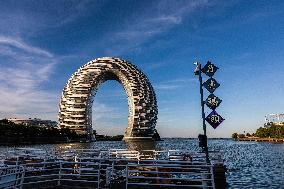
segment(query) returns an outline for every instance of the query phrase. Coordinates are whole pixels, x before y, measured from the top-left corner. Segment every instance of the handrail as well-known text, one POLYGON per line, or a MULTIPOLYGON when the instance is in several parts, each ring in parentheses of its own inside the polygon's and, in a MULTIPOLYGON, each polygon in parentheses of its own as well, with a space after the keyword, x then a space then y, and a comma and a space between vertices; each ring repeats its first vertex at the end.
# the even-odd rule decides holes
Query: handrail
MULTIPOLYGON (((110 174, 110 178, 114 179, 122 176, 125 179, 126 185, 132 186, 136 184, 140 185, 144 183, 132 183, 133 179, 148 179, 148 181, 143 184, 148 185, 155 185, 155 183, 147 183, 151 180, 161 182, 183 180, 185 181, 196 182, 203 186, 208 185, 214 188, 213 169, 212 164, 207 164, 205 160, 205 155, 201 153, 176 150, 162 150, 158 151, 154 150, 139 151, 123 149, 100 150, 92 149, 76 149, 68 154, 68 158, 64 158, 64 154, 67 155, 65 152, 60 154, 53 159, 48 156, 51 159, 36 159, 34 163, 33 160, 23 161, 19 161, 19 158, 15 158, 11 159, 10 163, 14 163, 23 168, 23 174, 17 179, 18 183, 14 185, 17 189, 21 186, 27 187, 33 184, 52 182, 56 185, 61 185, 79 182, 82 183, 95 183, 98 189, 102 184, 101 182, 107 177, 106 174, 110 174), (159 174, 182 175, 187 175, 188 179, 176 178, 166 178, 159 176, 159 174), (184 154, 192 156, 192 159, 187 159, 183 158, 184 154), (189 177, 197 175, 195 180, 189 177), (130 175, 134 173, 137 174, 136 176, 130 175), (144 177, 142 176, 145 174, 149 176, 144 177), (158 174, 155 176, 152 174, 158 174)), ((221 156, 220 153, 214 153, 212 159, 216 158, 218 163, 221 156)), ((7 173, 6 176, 12 175, 15 173, 7 173)), ((6 182, 0 180, 0 185, 6 182)), ((6 168, 0 168, 0 171, 4 169, 6 168)))
MULTIPOLYGON (((20 166, 24 170, 26 175, 22 178, 18 178, 17 180, 24 180, 21 185, 22 186, 28 187, 32 184, 40 184, 50 182, 54 182, 58 185, 64 185, 64 182, 92 184, 96 184, 99 189, 100 185, 101 170, 107 170, 107 166, 112 166, 111 178, 114 177, 113 169, 117 169, 117 166, 122 166, 125 168, 126 172, 125 178, 127 186, 140 185, 157 185, 154 183, 149 183, 149 180, 158 181, 160 185, 167 186, 182 186, 176 182, 178 181, 182 181, 184 186, 193 186, 192 183, 194 183, 194 186, 199 186, 205 188, 214 188, 214 182, 213 178, 212 165, 201 164, 197 165, 182 161, 177 161, 155 160, 153 165, 153 160, 127 161, 125 165, 115 165, 114 162, 120 162, 115 158, 112 164, 108 164, 81 162, 73 162, 61 161, 51 162, 33 163, 25 164, 20 166), (168 175, 187 175, 188 178, 169 177, 161 176, 161 174, 168 175), (139 179, 140 183, 132 182, 134 179, 139 179), (172 182, 171 184, 167 184, 168 181, 172 182), (137 174, 139 175, 133 175, 133 173, 137 174), (105 168, 101 166, 105 166, 105 168)), ((5 184, 5 181, 0 184, 5 184)))
POLYGON ((24 178, 25 171, 23 167, 22 166, 14 165, 16 166, 12 166, 0 167, 0 188, 13 188, 17 187, 21 189, 23 180, 24 178))
POLYGON ((180 165, 180 167, 176 164, 160 164, 129 164, 125 167, 127 168, 126 173, 127 173, 126 184, 127 188, 130 186, 136 186, 140 185, 145 186, 164 186, 171 187, 169 186, 176 187, 190 187, 211 188, 215 188, 213 172, 213 165, 199 165, 200 170, 191 170, 192 165, 180 165), (179 178, 180 174, 183 177, 179 178))
MULTIPOLYGON (((32 149, 27 152, 30 152, 25 155, 26 149, 21 152, 23 153, 18 153, 19 148, 14 150, 10 150, 4 155, 5 159, 23 157, 27 156, 27 158, 42 159, 47 159, 45 160, 53 159, 57 159, 55 158, 68 160, 70 159, 74 160, 77 158, 91 157, 90 156, 97 158, 116 158, 121 159, 125 158, 130 159, 136 159, 140 160, 147 159, 154 159, 177 160, 182 160, 184 155, 190 155, 196 161, 205 161, 205 154, 201 152, 196 152, 180 150, 144 150, 140 151, 123 149, 111 149, 107 150, 87 149, 69 149, 62 152, 51 154, 47 152, 42 154, 43 150, 40 151, 40 155, 36 149, 35 154, 32 153, 32 149)), ((218 153, 214 152, 210 152, 210 156, 213 162, 223 162, 223 156, 219 151, 218 153)))
POLYGON ((39 184, 49 182, 56 182, 58 186, 64 185, 63 181, 66 181, 74 183, 82 182, 83 183, 96 183, 98 189, 99 188, 100 168, 100 164, 98 163, 76 162, 72 162, 58 161, 56 162, 48 162, 36 163, 24 164, 25 167, 30 167, 35 166, 36 169, 26 170, 26 176, 23 178, 25 179, 23 184, 26 187, 32 184, 39 184), (52 168, 47 168, 43 166, 55 166, 52 168), (38 167, 40 165, 43 167, 38 167), (44 169, 37 169, 42 168, 44 169))

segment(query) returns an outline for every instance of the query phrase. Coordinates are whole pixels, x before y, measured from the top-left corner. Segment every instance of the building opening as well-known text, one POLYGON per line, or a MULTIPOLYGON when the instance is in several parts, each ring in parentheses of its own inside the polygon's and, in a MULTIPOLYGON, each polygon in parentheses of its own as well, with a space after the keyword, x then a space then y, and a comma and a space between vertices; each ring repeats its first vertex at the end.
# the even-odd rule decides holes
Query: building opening
POLYGON ((96 140, 118 140, 122 139, 128 124, 128 101, 126 93, 122 85, 118 81, 114 80, 108 80, 101 84, 101 85, 93 98, 92 115, 92 127, 96 135, 96 140))

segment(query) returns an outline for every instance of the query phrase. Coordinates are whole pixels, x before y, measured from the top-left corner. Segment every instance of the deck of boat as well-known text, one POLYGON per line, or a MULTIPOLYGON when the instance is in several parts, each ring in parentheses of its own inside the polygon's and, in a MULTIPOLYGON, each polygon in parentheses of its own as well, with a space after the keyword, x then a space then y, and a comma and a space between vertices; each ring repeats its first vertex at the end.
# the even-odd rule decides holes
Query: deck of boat
POLYGON ((211 153, 211 164, 206 163, 205 154, 201 153, 195 153, 177 150, 157 151, 152 150, 140 152, 123 149, 116 149, 105 151, 100 151, 92 149, 80 149, 76 150, 68 150, 55 156, 48 154, 44 155, 40 154, 38 159, 30 154, 28 159, 23 153, 16 157, 11 154, 6 154, 6 166, 0 170, 11 169, 15 169, 11 174, 16 176, 10 177, 4 174, 0 176, 0 188, 3 186, 7 187, 10 182, 11 188, 71 188, 167 188, 221 188, 216 186, 216 182, 219 182, 216 171, 220 173, 220 169, 223 165, 222 156, 218 153, 211 153), (6 181, 2 182, 5 176, 6 181))

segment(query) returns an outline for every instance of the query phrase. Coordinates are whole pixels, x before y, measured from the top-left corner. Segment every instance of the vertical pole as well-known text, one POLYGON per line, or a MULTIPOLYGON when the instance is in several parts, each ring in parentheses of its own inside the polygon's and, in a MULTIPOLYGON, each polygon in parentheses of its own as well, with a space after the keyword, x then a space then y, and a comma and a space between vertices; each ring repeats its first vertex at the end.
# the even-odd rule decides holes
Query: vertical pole
POLYGON ((22 173, 20 182, 20 186, 19 189, 22 189, 25 175, 25 171, 26 169, 23 165, 22 169, 22 173))
POLYGON ((206 143, 204 148, 206 157, 206 162, 209 163, 210 163, 208 151, 207 139, 206 130, 206 124, 205 119, 204 104, 203 89, 202 84, 203 84, 202 80, 201 69, 201 65, 198 61, 197 65, 198 67, 198 72, 200 85, 200 89, 201 101, 202 115, 202 119, 203 127, 204 135, 206 138, 206 143))
POLYGON ((124 188, 128 189, 128 173, 129 175, 128 170, 128 164, 126 164, 126 187, 124 188))
POLYGON ((57 186, 60 186, 61 184, 61 179, 62 165, 62 161, 60 161, 59 164, 59 170, 58 179, 57 186))
POLYGON ((98 168, 98 183, 97 188, 100 188, 100 177, 101 167, 101 163, 99 161, 98 168))
POLYGON ((201 65, 200 63, 198 64, 199 68, 199 76, 200 88, 201 102, 202 112, 203 128, 204 134, 206 137, 206 129, 205 116, 204 109, 203 90, 202 83, 203 85, 202 81, 201 70, 201 65))

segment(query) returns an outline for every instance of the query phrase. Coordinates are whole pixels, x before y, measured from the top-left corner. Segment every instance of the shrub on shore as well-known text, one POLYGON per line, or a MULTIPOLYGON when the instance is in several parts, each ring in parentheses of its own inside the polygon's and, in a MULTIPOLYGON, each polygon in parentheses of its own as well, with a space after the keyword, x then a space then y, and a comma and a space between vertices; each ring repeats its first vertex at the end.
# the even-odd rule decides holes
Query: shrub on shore
POLYGON ((267 128, 259 127, 261 128, 257 129, 256 134, 257 137, 264 138, 268 137, 273 138, 284 138, 284 126, 274 125, 271 126, 267 128))
POLYGON ((61 138, 67 138, 71 140, 73 139, 80 138, 80 136, 78 135, 73 131, 67 128, 61 129, 50 127, 29 126, 20 124, 16 124, 13 122, 6 120, 8 119, 2 119, 4 120, 0 120, 0 132, 2 137, 1 138, 7 137, 16 139, 19 138, 26 139, 35 137, 38 138, 50 138, 48 137, 56 138, 54 137, 61 138))
POLYGON ((272 126, 265 128, 261 127, 257 129, 255 135, 254 133, 252 134, 248 133, 245 135, 243 134, 233 133, 232 136, 233 139, 249 137, 253 137, 255 136, 261 138, 284 138, 284 126, 276 125, 272 125, 272 126))

